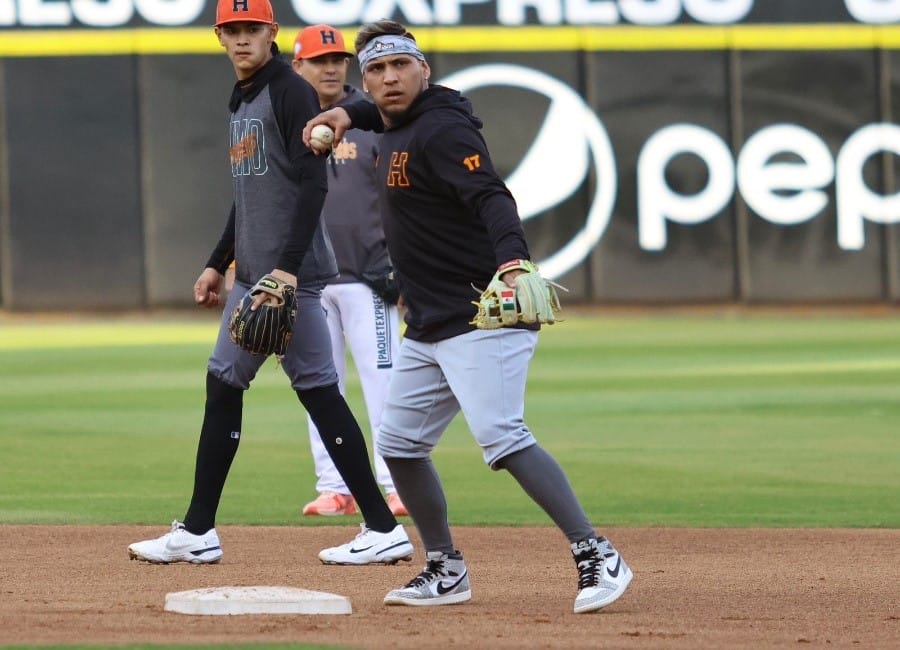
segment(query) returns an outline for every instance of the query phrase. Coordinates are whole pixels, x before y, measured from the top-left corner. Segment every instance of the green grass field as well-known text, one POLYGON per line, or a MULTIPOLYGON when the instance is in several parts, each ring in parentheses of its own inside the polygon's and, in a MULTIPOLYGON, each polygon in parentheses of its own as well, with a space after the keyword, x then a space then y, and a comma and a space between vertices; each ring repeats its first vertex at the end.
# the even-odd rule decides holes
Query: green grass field
MULTIPOLYGON (((731 316, 576 316, 545 330, 531 370, 526 418, 541 443, 559 459, 596 525, 775 527, 900 527, 900 323, 896 318, 731 316)), ((202 412, 205 365, 217 325, 210 319, 154 320, 0 322, 0 523, 146 523, 164 526, 184 513, 191 490, 194 456, 202 412)), ((269 361, 246 397, 242 444, 223 497, 218 523, 317 525, 349 522, 298 517, 298 507, 315 493, 304 413, 279 368, 269 361)), ((452 520, 458 524, 550 524, 506 474, 488 471, 460 417, 455 420, 434 456, 449 495, 452 520)), ((355 413, 365 418, 358 384, 351 381, 349 398, 355 413)))

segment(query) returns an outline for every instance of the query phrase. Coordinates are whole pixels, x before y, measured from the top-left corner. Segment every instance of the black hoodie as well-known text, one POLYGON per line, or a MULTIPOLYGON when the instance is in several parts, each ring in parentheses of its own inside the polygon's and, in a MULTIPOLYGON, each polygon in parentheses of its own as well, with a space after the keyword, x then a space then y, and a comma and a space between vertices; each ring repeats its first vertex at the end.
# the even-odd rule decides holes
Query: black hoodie
MULTIPOLYGON (((513 259, 529 259, 529 252, 514 199, 493 166, 488 149, 480 131, 483 122, 473 114, 470 101, 454 90, 433 84, 413 101, 405 115, 385 130, 381 140, 378 167, 383 222, 389 250, 408 308, 406 337, 431 343, 470 331, 478 292, 485 288, 500 264, 513 259)), ((357 103, 347 110, 356 127, 384 129, 376 111, 357 103)))

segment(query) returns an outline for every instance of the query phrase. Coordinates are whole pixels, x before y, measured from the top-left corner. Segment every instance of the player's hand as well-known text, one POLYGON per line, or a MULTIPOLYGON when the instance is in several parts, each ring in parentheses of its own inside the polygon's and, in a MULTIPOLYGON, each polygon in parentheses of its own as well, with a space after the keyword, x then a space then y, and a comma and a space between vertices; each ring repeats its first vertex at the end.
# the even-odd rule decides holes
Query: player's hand
POLYGON ((224 278, 217 270, 208 267, 204 269, 194 285, 194 295, 195 303, 200 306, 211 308, 219 305, 222 285, 224 278))
POLYGON ((310 134, 313 127, 319 124, 327 124, 334 132, 335 136, 332 146, 339 144, 343 136, 351 126, 351 121, 347 111, 341 107, 337 107, 320 113, 310 120, 309 120, 303 130, 302 136, 303 144, 310 148, 310 134))
POLYGON ((501 275, 500 278, 505 284, 511 288, 516 288, 516 278, 520 275, 524 274, 526 272, 521 269, 513 269, 501 275))
MULTIPOLYGON (((279 297, 265 292, 259 292, 254 298, 253 303, 250 308, 254 312, 258 307, 267 302, 271 303, 275 305, 279 304, 279 297)), ((279 280, 287 284, 296 290, 297 284, 297 277, 294 275, 279 269, 275 269, 269 274, 279 280)))

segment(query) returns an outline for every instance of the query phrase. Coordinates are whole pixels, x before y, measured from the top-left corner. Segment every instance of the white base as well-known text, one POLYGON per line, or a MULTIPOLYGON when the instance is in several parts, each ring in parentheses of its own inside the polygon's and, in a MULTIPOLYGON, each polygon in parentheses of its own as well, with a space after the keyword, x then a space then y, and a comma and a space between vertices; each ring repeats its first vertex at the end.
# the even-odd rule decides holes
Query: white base
POLYGON ((200 615, 279 614, 349 614, 353 612, 349 598, 334 594, 289 587, 259 586, 229 587, 207 588, 168 593, 165 598, 164 610, 183 614, 200 615))

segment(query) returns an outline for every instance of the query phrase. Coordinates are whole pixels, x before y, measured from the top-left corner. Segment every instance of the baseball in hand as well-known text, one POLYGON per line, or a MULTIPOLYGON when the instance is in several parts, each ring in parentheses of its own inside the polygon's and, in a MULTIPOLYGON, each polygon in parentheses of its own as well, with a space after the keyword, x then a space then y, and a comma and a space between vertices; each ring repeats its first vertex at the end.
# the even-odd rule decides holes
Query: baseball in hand
POLYGON ((310 133, 310 143, 313 149, 320 153, 327 151, 331 148, 334 138, 334 133, 330 127, 324 124, 320 124, 313 127, 310 133))

